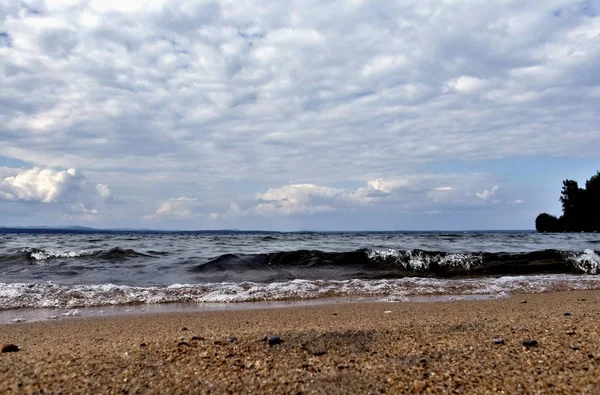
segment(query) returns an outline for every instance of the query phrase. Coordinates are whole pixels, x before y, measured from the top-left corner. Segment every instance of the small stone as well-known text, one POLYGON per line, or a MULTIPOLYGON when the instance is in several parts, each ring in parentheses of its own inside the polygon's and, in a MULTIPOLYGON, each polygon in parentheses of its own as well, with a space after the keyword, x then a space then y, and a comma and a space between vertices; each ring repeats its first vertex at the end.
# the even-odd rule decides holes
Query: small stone
POLYGON ((233 343, 237 341, 237 338, 235 337, 229 337, 223 340, 215 340, 214 343, 216 345, 225 345, 233 343))
POLYGON ((202 341, 206 339, 203 337, 198 336, 194 336, 190 339, 193 341, 202 341))
POLYGON ((147 344, 146 343, 142 343, 138 346, 142 347, 142 348, 147 346, 147 344))
POLYGON ((19 352, 20 350, 20 349, 17 345, 11 344, 4 344, 2 347, 1 351, 2 353, 15 352, 19 352))
POLYGON ((571 316, 571 313, 570 312, 566 312, 565 311, 564 316, 571 316))
POLYGON ((521 304, 525 304, 528 302, 525 300, 521 302, 521 304))
POLYGON ((537 347, 538 345, 538 344, 537 340, 531 339, 529 340, 524 340, 522 344, 526 347, 537 347))
POLYGON ((505 344, 505 340, 502 338, 494 338, 494 344, 499 345, 503 345, 505 344))
POLYGON ((312 352, 311 355, 316 356, 321 356, 326 354, 326 351, 324 350, 316 350, 312 352))
POLYGON ((180 341, 178 344, 178 346, 189 346, 189 343, 188 343, 184 341, 180 341))
POLYGON ((274 335, 267 335, 262 339, 267 342, 269 346, 277 345, 282 343, 282 339, 278 336, 274 335))
POLYGON ((572 346, 572 350, 577 351, 578 351, 581 349, 577 346, 572 346))
POLYGON ((188 331, 188 328, 187 327, 183 327, 182 330, 183 331, 188 331))
POLYGON ((575 334, 575 330, 571 329, 572 330, 567 331, 567 334, 571 336, 575 334))

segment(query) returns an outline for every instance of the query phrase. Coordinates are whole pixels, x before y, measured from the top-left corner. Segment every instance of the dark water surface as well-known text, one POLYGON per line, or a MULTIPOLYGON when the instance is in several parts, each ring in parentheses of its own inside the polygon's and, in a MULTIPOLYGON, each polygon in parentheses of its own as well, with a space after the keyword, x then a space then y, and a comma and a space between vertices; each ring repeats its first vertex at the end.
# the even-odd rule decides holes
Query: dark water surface
POLYGON ((539 234, 531 232, 445 232, 410 233, 391 232, 359 233, 176 232, 170 233, 142 232, 48 233, 0 233, 0 310, 24 308, 109 306, 134 304, 198 302, 211 303, 255 301, 309 300, 321 298, 377 298, 381 300, 405 300, 410 297, 433 295, 483 295, 500 296, 517 292, 542 292, 554 290, 600 288, 600 234, 539 234))

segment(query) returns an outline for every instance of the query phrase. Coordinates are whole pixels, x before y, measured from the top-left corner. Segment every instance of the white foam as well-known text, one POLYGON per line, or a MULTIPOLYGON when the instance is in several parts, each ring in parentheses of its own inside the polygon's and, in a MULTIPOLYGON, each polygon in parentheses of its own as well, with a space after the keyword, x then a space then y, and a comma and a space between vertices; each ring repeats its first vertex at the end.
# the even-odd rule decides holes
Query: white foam
POLYGON ((177 284, 167 287, 135 287, 111 284, 66 286, 49 283, 0 283, 0 310, 24 308, 66 308, 72 312, 82 307, 169 303, 225 303, 306 300, 325 298, 377 298, 390 301, 405 301, 412 297, 425 296, 441 296, 486 295, 492 297, 500 297, 517 293, 539 293, 552 291, 569 290, 600 289, 600 276, 580 275, 539 275, 535 276, 510 276, 495 278, 447 279, 415 277, 398 279, 374 280, 347 280, 343 281, 321 280, 297 280, 269 283, 243 282, 239 283, 177 284))
POLYGON ((82 250, 80 251, 62 251, 48 250, 29 248, 25 248, 20 251, 28 254, 35 260, 40 261, 56 258, 73 258, 92 255, 96 253, 95 251, 82 250))
POLYGON ((449 253, 445 255, 429 254, 419 250, 398 251, 391 249, 386 250, 368 250, 366 253, 368 258, 373 260, 392 261, 401 265, 407 270, 426 271, 430 268, 432 262, 437 261, 439 266, 454 268, 461 268, 468 272, 474 263, 481 263, 482 256, 468 253, 449 253))
POLYGON ((594 251, 590 249, 585 249, 582 253, 576 254, 568 258, 574 265, 578 269, 587 274, 600 274, 600 256, 594 251))

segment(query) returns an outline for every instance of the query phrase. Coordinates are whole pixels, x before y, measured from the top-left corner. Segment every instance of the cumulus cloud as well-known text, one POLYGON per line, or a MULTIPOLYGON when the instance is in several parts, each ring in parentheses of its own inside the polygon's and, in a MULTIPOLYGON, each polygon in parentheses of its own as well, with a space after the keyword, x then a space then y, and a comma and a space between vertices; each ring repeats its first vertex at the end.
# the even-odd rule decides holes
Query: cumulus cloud
POLYGON ((61 171, 57 171, 49 169, 35 168, 23 171, 13 176, 6 177, 0 184, 0 199, 11 201, 25 201, 30 202, 53 203, 69 201, 76 196, 82 191, 85 178, 73 168, 61 171))
MULTIPOLYGON (((597 3, 574 0, 539 2, 426 2, 419 0, 402 2, 284 1, 262 8, 251 2, 164 0, 140 1, 37 1, 0 2, 0 126, 0 156, 44 168, 77 168, 141 205, 134 218, 156 211, 157 201, 167 204, 162 212, 179 212, 166 191, 175 190, 199 197, 214 212, 223 212, 222 203, 293 181, 295 185, 313 185, 292 190, 294 203, 264 199, 262 209, 273 212, 327 212, 333 207, 395 200, 403 208, 408 195, 422 192, 418 183, 404 186, 401 174, 424 174, 448 164, 471 163, 474 167, 488 160, 568 158, 572 160, 594 158, 600 150, 600 115, 597 109, 600 82, 599 9, 597 3), (323 190, 328 185, 366 185, 361 193, 350 187, 335 192, 323 190)), ((465 200, 464 193, 476 190, 441 182, 423 191, 424 200, 444 204, 465 200), (436 190, 449 184, 456 190, 436 190)), ((13 185, 1 187, 1 200, 45 199, 53 194, 16 192, 13 185)), ((107 202, 116 201, 110 188, 97 185, 95 193, 107 202)), ((242 212, 252 206, 239 201, 242 212)))
POLYGON ((258 204, 253 208, 253 212, 259 215, 267 215, 280 214, 284 215, 297 214, 311 214, 330 211, 342 208, 353 202, 357 203, 361 201, 359 197, 354 193, 345 189, 327 187, 310 184, 294 184, 285 186, 278 188, 272 188, 263 193, 257 195, 258 204))
POLYGON ((143 219, 148 220, 158 220, 162 219, 179 221, 184 220, 196 219, 202 217, 203 215, 199 210, 201 204, 194 198, 184 197, 174 197, 160 203, 159 206, 154 213, 143 216, 143 219))
MULTIPOLYGON (((479 188, 482 183, 487 182, 487 176, 478 174, 463 175, 455 174, 425 174, 423 175, 410 175, 395 179, 379 179, 367 181, 365 187, 353 188, 339 188, 308 184, 292 184, 269 189, 256 195, 255 199, 246 203, 243 207, 236 203, 231 203, 229 209, 222 215, 213 217, 233 218, 251 215, 266 217, 308 215, 332 212, 390 212, 404 211, 427 214, 442 213, 446 210, 480 205, 480 199, 486 200, 496 195, 499 185, 482 192, 470 193, 475 188, 479 188), (454 186, 447 185, 446 182, 453 182, 454 186)), ((502 203, 498 199, 492 203, 502 203)))
POLYGON ((481 192, 477 192, 476 195, 479 199, 486 200, 496 195, 497 190, 498 192, 499 186, 497 185, 495 186, 494 186, 490 189, 486 189, 481 192))
POLYGON ((5 176, 0 183, 0 202, 11 202, 15 204, 27 204, 28 215, 35 216, 40 213, 50 213, 54 212, 58 214, 54 219, 55 224, 62 220, 71 221, 95 221, 101 217, 102 202, 113 200, 109 186, 105 184, 97 184, 95 188, 82 172, 74 168, 63 170, 44 168, 18 169, 2 168, 2 172, 5 176))
POLYGON ((101 198, 107 200, 111 199, 112 195, 110 188, 105 184, 97 184, 96 186, 96 190, 101 198))

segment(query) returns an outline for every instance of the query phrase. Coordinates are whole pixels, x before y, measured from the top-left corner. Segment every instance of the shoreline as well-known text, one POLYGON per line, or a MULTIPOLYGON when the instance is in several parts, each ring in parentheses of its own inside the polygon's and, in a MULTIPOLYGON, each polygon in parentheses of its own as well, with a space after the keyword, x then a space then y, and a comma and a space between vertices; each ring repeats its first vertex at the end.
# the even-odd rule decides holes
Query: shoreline
POLYGON ((0 325, 0 343, 20 346, 20 352, 0 354, 0 392, 58 392, 111 393, 115 392, 236 393, 395 393, 418 392, 442 393, 456 391, 460 393, 506 392, 545 393, 600 393, 600 290, 517 295, 502 299, 418 303, 414 302, 340 302, 315 305, 216 311, 150 313, 6 324, 0 325), (262 339, 268 334, 280 337, 281 344, 270 345, 262 339), (524 340, 537 340, 537 346, 523 346, 524 340), (504 344, 495 344, 493 340, 502 338, 504 344))
POLYGON ((335 304, 386 303, 442 303, 465 300, 490 300, 507 298, 511 295, 468 294, 470 295, 430 295, 408 296, 401 300, 390 301, 377 297, 357 297, 353 298, 333 297, 326 297, 310 299, 254 302, 224 302, 220 303, 200 302, 166 303, 155 303, 133 304, 64 308, 25 308, 5 310, 0 310, 0 325, 23 323, 31 323, 47 321, 62 321, 77 318, 92 318, 154 314, 187 313, 197 313, 229 311, 275 309, 316 306, 335 304))

